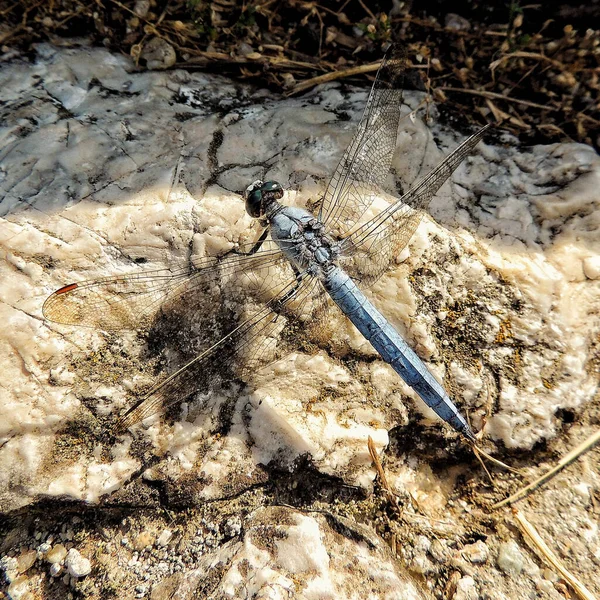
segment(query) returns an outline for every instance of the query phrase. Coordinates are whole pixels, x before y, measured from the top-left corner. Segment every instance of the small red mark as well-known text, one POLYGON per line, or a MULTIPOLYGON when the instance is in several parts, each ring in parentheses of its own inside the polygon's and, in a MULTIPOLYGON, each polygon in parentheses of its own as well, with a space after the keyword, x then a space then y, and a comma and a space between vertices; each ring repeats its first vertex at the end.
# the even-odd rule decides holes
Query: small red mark
POLYGON ((65 286, 61 288, 55 292, 55 295, 63 294, 71 291, 77 288, 78 284, 77 283, 73 283, 65 286))

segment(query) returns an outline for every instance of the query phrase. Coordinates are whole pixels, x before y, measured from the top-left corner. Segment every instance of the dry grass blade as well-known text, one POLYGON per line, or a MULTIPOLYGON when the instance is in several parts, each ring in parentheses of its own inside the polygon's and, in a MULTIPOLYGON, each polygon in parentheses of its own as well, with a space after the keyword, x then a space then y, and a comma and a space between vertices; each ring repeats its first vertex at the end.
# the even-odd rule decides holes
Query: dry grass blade
MULTIPOLYGON (((470 442, 472 446, 473 450, 477 457, 481 463, 481 456, 500 467, 507 470, 517 474, 521 475, 520 471, 495 458, 489 454, 476 444, 472 442, 470 442)), ((489 472, 485 469, 488 474, 489 476, 489 472)))
POLYGON ((581 600, 595 600, 594 596, 562 563, 547 545, 534 527, 519 510, 513 508, 513 514, 516 520, 520 530, 526 540, 534 549, 538 555, 555 569, 560 574, 581 600))
POLYGON ((488 477, 492 486, 495 487, 495 484, 492 476, 490 472, 487 468, 480 453, 478 446, 477 447, 474 443, 473 445, 473 449, 475 456, 479 462, 484 471, 488 477))
POLYGON ((546 473, 514 494, 502 501, 495 504, 492 508, 496 509, 515 502, 522 499, 534 490, 539 487, 550 479, 565 467, 573 462, 583 454, 589 450, 600 441, 600 430, 598 430, 560 460, 558 464, 546 473))
POLYGON ((481 90, 477 90, 454 87, 443 87, 435 88, 444 92, 456 92, 479 96, 485 98, 503 100, 508 102, 515 103, 534 108, 546 111, 556 111, 556 108, 521 99, 515 98, 498 93, 481 90))
POLYGON ((369 435, 368 440, 368 449, 379 478, 382 488, 385 490, 387 498, 390 503, 395 509, 400 510, 397 499, 390 486, 380 461, 372 438, 369 435))
POLYGON ((299 83, 291 90, 286 94, 289 96, 305 91, 305 90, 320 84, 351 76, 377 71, 381 65, 382 60, 375 63, 354 67, 338 71, 334 71, 304 81, 299 83))
POLYGON ((504 55, 491 63, 490 68, 493 71, 504 62, 513 58, 528 58, 550 63, 556 67, 562 69, 566 68, 564 64, 549 57, 543 54, 534 52, 526 52, 519 51, 504 55))
POLYGON ((254 56, 237 56, 219 52, 199 51, 194 49, 181 47, 174 43, 172 44, 180 50, 191 55, 186 61, 177 63, 177 68, 181 68, 204 67, 210 65, 213 67, 242 67, 252 65, 257 65, 277 70, 313 70, 320 67, 316 64, 288 59, 289 58, 278 56, 270 56, 262 55, 258 53, 254 56))

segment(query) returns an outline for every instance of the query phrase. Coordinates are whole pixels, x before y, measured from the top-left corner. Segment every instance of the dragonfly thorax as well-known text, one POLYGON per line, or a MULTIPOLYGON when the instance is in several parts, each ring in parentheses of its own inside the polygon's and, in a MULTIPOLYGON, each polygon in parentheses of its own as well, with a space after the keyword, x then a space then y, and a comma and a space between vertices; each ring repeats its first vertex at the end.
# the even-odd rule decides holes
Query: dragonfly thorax
POLYGON ((282 206, 278 201, 283 195, 283 188, 278 182, 257 180, 248 187, 244 194, 247 212, 251 216, 269 224, 272 237, 292 264, 300 271, 306 271, 315 276, 321 276, 328 273, 339 253, 339 244, 326 234, 324 225, 312 214, 302 208, 282 206))
POLYGON ((324 224, 308 211, 297 207, 287 207, 279 205, 280 209, 275 211, 268 217, 272 237, 292 264, 301 272, 306 271, 315 276, 321 276, 329 272, 339 254, 339 244, 326 233, 324 224))

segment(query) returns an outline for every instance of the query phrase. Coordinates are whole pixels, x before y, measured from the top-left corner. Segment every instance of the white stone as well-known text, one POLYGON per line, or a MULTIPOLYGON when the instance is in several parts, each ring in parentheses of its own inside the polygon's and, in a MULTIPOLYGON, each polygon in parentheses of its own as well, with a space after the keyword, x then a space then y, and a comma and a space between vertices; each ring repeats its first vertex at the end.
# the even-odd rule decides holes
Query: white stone
POLYGON ((16 557, 6 556, 1 557, 3 558, 0 561, 0 567, 4 573, 5 578, 10 582, 17 577, 19 573, 18 568, 18 561, 16 557))
POLYGON ((590 491, 593 487, 591 485, 585 482, 581 482, 574 485, 573 489, 577 495, 581 497, 584 500, 588 501, 590 498, 590 491))
POLYGON ((479 540, 473 544, 468 545, 463 548, 461 552, 466 559, 472 563, 477 564, 486 562, 489 554, 489 551, 487 546, 483 541, 479 540))
POLYGON ((509 574, 518 575, 522 570, 524 566, 524 559, 521 551, 518 545, 512 541, 504 542, 500 545, 497 561, 499 568, 509 574))
POLYGON ((479 598, 477 587, 475 581, 472 577, 468 576, 463 576, 457 583, 457 589, 453 597, 453 600, 475 600, 479 598))
POLYGON ((7 589, 10 600, 33 600, 33 596, 30 591, 30 582, 28 578, 24 575, 20 575, 20 576, 11 581, 11 582, 7 589))
POLYGON ((583 260, 583 270, 587 278, 595 280, 600 278, 600 256, 598 255, 588 257, 583 260))
POLYGON ((73 548, 69 550, 69 551, 65 559, 65 567, 67 568, 69 575, 75 578, 80 578, 88 575, 91 571, 91 564, 89 560, 81 555, 77 549, 73 548))
POLYGON ((65 559, 67 555, 67 549, 61 544, 55 544, 45 555, 45 560, 52 564, 58 564, 62 563, 65 559))
POLYGON ((164 529, 156 541, 156 545, 160 547, 164 547, 168 545, 173 536, 173 532, 168 529, 164 529))
POLYGON ((37 551, 39 555, 43 557, 51 548, 51 544, 44 542, 37 547, 37 551))

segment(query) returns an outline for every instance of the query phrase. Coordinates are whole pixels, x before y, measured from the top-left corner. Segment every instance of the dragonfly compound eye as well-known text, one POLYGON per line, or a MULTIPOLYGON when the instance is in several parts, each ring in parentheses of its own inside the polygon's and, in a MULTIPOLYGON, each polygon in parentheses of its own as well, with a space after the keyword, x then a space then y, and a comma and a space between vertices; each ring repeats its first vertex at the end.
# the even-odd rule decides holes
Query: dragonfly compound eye
POLYGON ((274 181, 268 181, 263 184, 261 188, 264 193, 268 193, 268 197, 275 200, 279 200, 283 195, 283 188, 278 182, 274 181))
POLYGON ((247 188, 245 194, 245 198, 246 210, 251 217, 258 218, 263 217, 267 208, 272 202, 280 199, 283 195, 283 188, 278 182, 272 181, 264 182, 256 181, 247 188))
POLYGON ((247 213, 254 218, 259 218, 262 214, 262 210, 263 198, 261 189, 264 183, 260 180, 256 180, 246 188, 244 193, 245 205, 247 213))
POLYGON ((249 215, 254 218, 260 218, 263 214, 263 198, 262 191, 259 189, 250 192, 246 194, 246 198, 245 202, 246 210, 249 215))

